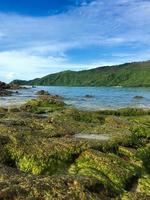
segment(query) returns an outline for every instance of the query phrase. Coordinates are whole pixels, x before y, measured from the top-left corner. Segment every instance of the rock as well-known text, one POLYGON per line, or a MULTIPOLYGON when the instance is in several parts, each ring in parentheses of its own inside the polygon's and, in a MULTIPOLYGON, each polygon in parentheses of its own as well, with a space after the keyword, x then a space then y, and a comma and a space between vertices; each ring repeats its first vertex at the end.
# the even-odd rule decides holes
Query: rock
POLYGON ((29 101, 24 105, 20 108, 25 111, 41 114, 44 113, 52 112, 54 111, 63 109, 65 105, 65 103, 61 100, 59 96, 47 95, 41 95, 36 99, 34 99, 29 101))
POLYGON ((41 90, 37 92, 36 95, 50 95, 48 91, 42 90, 41 90))
POLYGON ((150 173, 150 163, 149 165, 150 157, 150 143, 149 143, 145 146, 147 147, 142 147, 137 150, 137 152, 136 156, 140 159, 142 160, 144 165, 148 172, 149 171, 150 173))
POLYGON ((10 85, 0 81, 0 90, 10 89, 10 85))
POLYGON ((87 148, 87 143, 85 142, 80 141, 76 144, 76 140, 66 139, 52 139, 32 138, 32 140, 29 138, 21 138, 17 140, 15 144, 10 144, 9 147, 9 152, 11 156, 14 160, 19 169, 25 172, 29 172, 36 175, 41 174, 46 174, 50 175, 58 173, 67 169, 70 165, 76 155, 78 156, 81 152, 87 148))
POLYGON ((85 95, 85 98, 93 98, 95 96, 91 95, 87 95, 89 94, 85 95))
POLYGON ((135 192, 128 192, 124 193, 119 199, 116 200, 149 200, 150 198, 150 196, 146 194, 135 192))
POLYGON ((9 87, 10 85, 10 89, 15 90, 23 88, 18 84, 10 84, 9 87))
POLYGON ((105 188, 108 188, 109 191, 113 193, 113 194, 122 192, 125 188, 127 183, 129 183, 131 179, 137 175, 137 172, 135 167, 124 160, 120 158, 113 154, 108 154, 104 153, 94 150, 87 150, 80 155, 76 161, 74 165, 73 164, 69 170, 70 174, 75 174, 81 176, 86 176, 93 177, 97 179, 102 183, 103 183, 105 188))
POLYGON ((66 176, 68 175, 58 176, 37 176, 26 174, 10 167, 6 167, 5 165, 0 165, 0 199, 3 200, 26 200, 33 199, 40 200, 111 200, 111 198, 106 196, 103 189, 100 187, 102 187, 98 182, 97 180, 90 178, 82 177, 66 176))
POLYGON ((137 187, 136 191, 142 193, 144 193, 150 196, 150 175, 148 174, 144 174, 138 181, 137 187))
MULTIPOLYGON (((18 85, 14 84, 7 84, 3 82, 0 81, 0 96, 11 96, 13 92, 8 90, 14 90, 22 88, 18 85)), ((16 94, 18 94, 18 91, 16 91, 16 94)))
POLYGON ((4 90, 0 90, 0 96, 2 97, 7 96, 11 96, 13 92, 12 91, 4 90))
POLYGON ((148 175, 150 155, 149 143, 150 131, 150 112, 144 110, 130 109, 115 111, 84 111, 73 108, 67 107, 59 96, 55 95, 39 95, 37 99, 31 100, 19 109, 15 108, 0 108, 0 199, 23 199, 38 199, 45 200, 49 199, 58 200, 84 200, 88 199, 101 200, 119 199, 147 200, 149 193, 149 175, 148 175), (79 139, 73 138, 76 133, 87 134, 97 134, 101 136, 104 134, 110 135, 110 140, 106 141, 79 139), (41 115, 40 112, 48 112, 41 115))
POLYGON ((12 92, 7 90, 8 89, 10 89, 10 86, 9 85, 5 83, 0 81, 0 96, 11 96, 12 92))
POLYGON ((137 96, 139 95, 132 97, 135 99, 143 99, 145 97, 141 96, 137 96))

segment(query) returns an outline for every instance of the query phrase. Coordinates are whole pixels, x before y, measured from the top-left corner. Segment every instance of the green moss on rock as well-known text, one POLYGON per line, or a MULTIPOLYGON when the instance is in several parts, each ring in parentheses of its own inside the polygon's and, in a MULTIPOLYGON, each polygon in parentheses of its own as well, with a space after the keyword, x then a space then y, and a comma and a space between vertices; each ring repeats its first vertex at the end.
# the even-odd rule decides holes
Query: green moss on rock
POLYGON ((146 147, 142 147, 137 150, 137 152, 136 156, 142 160, 144 165, 146 169, 150 172, 150 163, 149 165, 150 157, 150 145, 149 143, 146 147))
POLYGON ((150 196, 143 193, 133 192, 128 192, 124 193, 120 198, 117 198, 117 200, 149 200, 150 198, 150 196))
POLYGON ((105 187, 109 189, 115 193, 116 192, 121 192, 126 188, 127 184, 131 179, 137 175, 137 172, 133 165, 129 164, 129 163, 113 154, 107 154, 103 153, 93 150, 88 150, 84 152, 83 152, 76 161, 75 165, 71 165, 73 166, 69 169, 69 172, 75 174, 84 175, 97 178, 101 182, 105 185, 105 187))
POLYGON ((43 96, 39 96, 39 98, 28 101, 26 104, 21 107, 22 110, 35 113, 39 113, 52 112, 56 110, 58 110, 62 109, 65 105, 65 103, 58 97, 49 95, 45 95, 43 96))
POLYGON ((18 168, 24 171, 30 172, 34 174, 53 174, 58 173, 61 171, 65 171, 65 168, 72 163, 75 157, 80 154, 83 150, 88 148, 86 142, 79 141, 77 142, 73 140, 67 139, 40 139, 36 138, 36 139, 31 138, 19 140, 14 144, 9 145, 8 148, 11 156, 14 161, 15 161, 18 168))
POLYGON ((25 200, 25 199, 29 200, 33 199, 42 200, 85 200, 110 200, 111 198, 105 195, 105 191, 104 191, 102 186, 96 179, 85 177, 64 176, 51 176, 53 177, 45 176, 39 176, 29 175, 21 172, 12 168, 7 167, 2 165, 0 165, 0 199, 3 200, 13 199, 20 200, 25 200))
POLYGON ((136 191, 141 193, 145 193, 145 194, 150 196, 150 174, 145 174, 147 173, 143 174, 144 175, 140 178, 139 178, 136 191))

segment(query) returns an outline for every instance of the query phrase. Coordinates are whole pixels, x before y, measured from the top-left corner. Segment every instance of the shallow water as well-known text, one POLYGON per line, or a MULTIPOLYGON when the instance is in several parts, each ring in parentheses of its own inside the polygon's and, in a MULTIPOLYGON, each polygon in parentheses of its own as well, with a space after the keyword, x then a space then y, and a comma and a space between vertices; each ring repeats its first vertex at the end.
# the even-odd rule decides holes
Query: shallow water
POLYGON ((41 86, 35 88, 23 89, 19 90, 19 94, 15 94, 11 97, 0 97, 0 106, 14 106, 19 105, 25 102, 29 99, 35 98, 36 96, 36 92, 39 90, 43 89, 48 91, 52 94, 56 94, 64 97, 64 101, 68 104, 76 107, 82 109, 94 110, 101 109, 113 109, 125 107, 131 107, 150 108, 150 88, 134 88, 112 87, 58 87, 60 86, 54 87, 56 86, 42 87, 41 86), (135 99, 134 96, 143 96, 144 98, 135 99), (93 96, 91 98, 87 98, 84 96, 89 95, 93 96))
POLYGON ((84 139, 89 139, 102 140, 109 140, 110 138, 110 136, 105 134, 78 134, 74 135, 75 138, 84 139))

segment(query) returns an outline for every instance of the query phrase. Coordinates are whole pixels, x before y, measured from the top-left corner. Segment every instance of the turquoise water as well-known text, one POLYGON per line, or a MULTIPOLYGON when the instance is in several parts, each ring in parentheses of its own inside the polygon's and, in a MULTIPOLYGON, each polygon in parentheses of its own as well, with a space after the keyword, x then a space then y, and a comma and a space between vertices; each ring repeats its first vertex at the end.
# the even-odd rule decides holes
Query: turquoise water
POLYGON ((64 101, 68 104, 74 106, 78 108, 91 110, 104 109, 109 109, 127 107, 131 107, 150 108, 150 88, 134 88, 112 87, 58 87, 51 86, 49 87, 39 87, 19 90, 19 94, 15 94, 11 97, 0 97, 0 106, 14 106, 19 105, 25 102, 29 99, 35 98, 36 96, 36 92, 39 90, 43 89, 48 91, 52 94, 56 94, 64 97, 64 101), (144 98, 137 99, 133 98, 136 96, 143 96, 144 98), (84 97, 87 95, 91 95, 93 97, 88 98, 84 97))

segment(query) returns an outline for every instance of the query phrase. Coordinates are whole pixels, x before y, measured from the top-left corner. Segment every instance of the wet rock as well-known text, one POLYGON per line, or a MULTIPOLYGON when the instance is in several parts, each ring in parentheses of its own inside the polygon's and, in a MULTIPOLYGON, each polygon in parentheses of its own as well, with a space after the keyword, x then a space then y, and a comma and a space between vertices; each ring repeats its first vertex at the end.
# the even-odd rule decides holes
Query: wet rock
POLYGON ((135 199, 147 199, 149 188, 148 183, 149 176, 145 175, 141 172, 145 171, 148 175, 149 165, 149 148, 150 118, 148 111, 135 109, 125 109, 117 111, 83 111, 68 107, 63 103, 62 98, 51 95, 40 95, 37 99, 29 101, 20 109, 14 110, 0 108, 0 145, 0 199, 8 200, 9 199, 37 199, 44 200, 49 199, 84 200, 88 199, 95 200, 108 200, 112 198, 135 199), (87 134, 96 134, 97 137, 107 135, 111 138, 108 140, 98 140, 80 139, 73 138, 76 133, 87 134), (138 186, 133 191, 133 185, 138 186), (45 114, 37 114, 42 112, 45 114))
POLYGON ((28 101, 28 102, 20 108, 25 111, 41 114, 43 113, 52 112, 58 110, 60 110, 64 108, 65 104, 60 98, 56 96, 46 95, 41 95, 43 96, 39 96, 39 98, 28 101))
POLYGON ((137 192, 144 193, 150 196, 150 175, 145 173, 143 176, 142 174, 142 176, 138 181, 137 187, 136 190, 137 192))
POLYGON ((133 98, 138 100, 139 98, 139 100, 145 98, 142 96, 137 96, 139 95, 133 97, 133 98))
POLYGON ((74 166, 73 164, 69 171, 72 174, 94 177, 104 184, 105 187, 110 191, 115 194, 115 193, 119 193, 123 191, 126 187, 126 185, 133 177, 137 175, 137 172, 135 167, 124 160, 118 157, 113 154, 108 154, 102 153, 98 151, 93 150, 90 150, 83 152, 76 161, 74 166))
POLYGON ((4 90, 0 90, 0 96, 2 97, 7 96, 11 96, 13 92, 12 91, 4 90))
POLYGON ((4 165, 0 165, 0 199, 2 200, 13 199, 26 200, 24 199, 51 200, 88 200, 110 200, 111 198, 105 195, 105 191, 96 179, 83 177, 77 177, 64 175, 62 176, 51 176, 53 177, 45 176, 36 176, 23 173, 18 170, 8 167, 4 165))
POLYGON ((124 193, 120 198, 117 199, 120 200, 149 200, 150 198, 150 196, 142 193, 136 192, 128 192, 124 193))
MULTIPOLYGON (((0 96, 10 96, 14 93, 13 92, 8 90, 16 89, 20 89, 20 86, 17 86, 13 84, 7 84, 3 82, 0 81, 0 96)), ((17 94, 17 91, 16 92, 17 94)))
POLYGON ((95 96, 91 95, 88 94, 83 97, 87 98, 93 98, 95 96))
POLYGON ((88 143, 80 141, 79 140, 77 144, 76 141, 68 139, 51 139, 33 138, 29 137, 28 139, 26 138, 18 139, 15 144, 10 144, 9 149, 10 154, 12 159, 16 162, 16 164, 20 170, 30 172, 34 174, 49 174, 49 175, 58 173, 65 170, 67 168, 68 164, 72 163, 75 156, 75 155, 79 155, 84 149, 87 149, 87 144, 88 143))
POLYGON ((150 143, 149 143, 145 146, 147 147, 142 147, 137 150, 136 156, 143 161, 143 163, 148 172, 150 172, 150 167, 149 163, 150 159, 150 143))
POLYGON ((22 89, 22 87, 18 84, 10 84, 9 86, 11 90, 15 90, 22 89))
POLYGON ((10 85, 0 81, 0 90, 10 89, 10 85))
POLYGON ((36 91, 36 95, 50 95, 50 93, 49 92, 44 90, 41 90, 37 92, 36 91))

